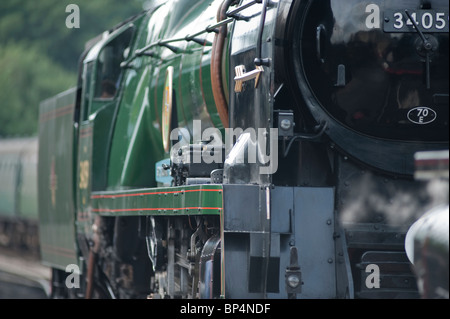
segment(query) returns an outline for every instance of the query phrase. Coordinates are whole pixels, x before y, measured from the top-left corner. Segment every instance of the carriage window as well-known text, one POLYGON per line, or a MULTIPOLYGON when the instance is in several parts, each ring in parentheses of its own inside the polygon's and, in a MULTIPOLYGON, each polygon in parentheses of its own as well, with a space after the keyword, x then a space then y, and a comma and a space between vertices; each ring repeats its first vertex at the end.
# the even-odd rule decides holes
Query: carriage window
POLYGON ((98 57, 97 64, 97 68, 95 94, 95 99, 112 99, 116 95, 122 75, 122 69, 119 64, 125 60, 125 54, 130 50, 128 49, 134 30, 133 26, 129 28, 102 49, 98 57))

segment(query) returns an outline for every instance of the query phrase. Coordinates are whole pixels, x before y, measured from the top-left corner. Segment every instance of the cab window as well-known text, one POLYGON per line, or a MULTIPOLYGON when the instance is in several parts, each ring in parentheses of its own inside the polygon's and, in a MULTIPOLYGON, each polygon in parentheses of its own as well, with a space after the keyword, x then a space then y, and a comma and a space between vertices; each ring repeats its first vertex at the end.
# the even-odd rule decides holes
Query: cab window
POLYGON ((122 75, 122 69, 120 65, 124 60, 129 51, 130 42, 134 31, 134 27, 131 27, 125 31, 105 46, 101 51, 97 59, 95 91, 94 99, 113 99, 116 95, 122 75))

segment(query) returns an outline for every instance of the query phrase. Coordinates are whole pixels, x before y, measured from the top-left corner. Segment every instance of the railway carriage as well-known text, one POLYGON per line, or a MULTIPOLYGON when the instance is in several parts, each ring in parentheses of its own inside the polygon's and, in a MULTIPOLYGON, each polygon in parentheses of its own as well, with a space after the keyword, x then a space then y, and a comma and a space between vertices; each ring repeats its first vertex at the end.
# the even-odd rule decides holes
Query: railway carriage
POLYGON ((37 187, 37 167, 38 137, 27 137, 25 138, 16 138, 0 139, 0 247, 7 249, 15 249, 38 256, 39 250, 38 223, 38 217, 37 208, 38 204, 37 187))

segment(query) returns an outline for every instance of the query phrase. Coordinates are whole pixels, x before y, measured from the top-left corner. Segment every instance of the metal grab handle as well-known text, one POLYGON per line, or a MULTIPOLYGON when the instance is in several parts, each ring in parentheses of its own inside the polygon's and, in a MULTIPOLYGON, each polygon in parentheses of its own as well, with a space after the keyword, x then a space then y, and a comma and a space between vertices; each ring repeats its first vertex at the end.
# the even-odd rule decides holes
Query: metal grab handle
POLYGON ((322 63, 322 64, 325 63, 325 59, 323 58, 322 45, 322 33, 326 33, 326 29, 324 25, 322 24, 321 24, 317 27, 316 32, 316 48, 318 61, 322 63))
POLYGON ((236 67, 235 68, 236 75, 234 79, 236 83, 235 86, 235 92, 238 93, 243 91, 243 83, 249 81, 253 79, 255 79, 255 88, 257 88, 260 80, 261 74, 264 70, 262 66, 256 66, 255 70, 248 72, 246 72, 245 67, 244 65, 240 65, 236 67))

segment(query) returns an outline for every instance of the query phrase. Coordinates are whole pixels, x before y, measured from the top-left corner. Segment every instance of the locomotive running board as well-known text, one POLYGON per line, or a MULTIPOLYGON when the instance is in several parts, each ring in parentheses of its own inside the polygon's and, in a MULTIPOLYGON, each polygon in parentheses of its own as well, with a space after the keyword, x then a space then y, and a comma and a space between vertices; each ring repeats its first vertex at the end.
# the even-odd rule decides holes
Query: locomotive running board
POLYGON ((144 189, 109 192, 92 192, 91 201, 92 212, 104 216, 152 216, 156 215, 163 216, 192 215, 220 215, 223 209, 223 190, 221 185, 198 185, 191 186, 164 188, 144 189))

